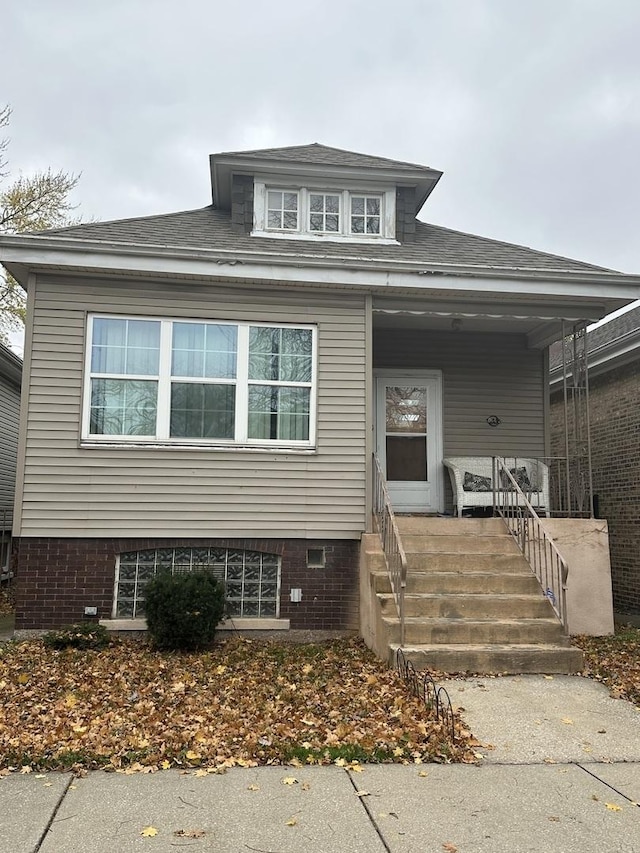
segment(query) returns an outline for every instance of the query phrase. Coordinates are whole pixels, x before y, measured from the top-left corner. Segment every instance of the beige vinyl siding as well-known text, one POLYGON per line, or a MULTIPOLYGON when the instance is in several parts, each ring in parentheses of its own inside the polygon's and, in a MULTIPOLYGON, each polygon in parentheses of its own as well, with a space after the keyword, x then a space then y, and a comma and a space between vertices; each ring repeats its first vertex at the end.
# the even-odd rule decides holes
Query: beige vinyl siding
POLYGON ((0 529, 10 530, 12 526, 16 473, 16 465, 18 442, 20 398, 20 392, 18 387, 0 375, 0 529))
POLYGON ((75 536, 286 537, 351 538, 359 536, 365 524, 365 320, 364 297, 252 289, 230 291, 222 285, 144 283, 120 280, 102 281, 38 277, 36 292, 22 510, 21 536, 75 536), (318 328, 318 407, 316 452, 222 450, 162 447, 95 448, 79 447, 86 312, 264 322, 316 324, 318 328))
POLYGON ((443 422, 444 456, 460 456, 515 455, 539 457, 544 455, 544 389, 543 352, 526 348, 525 336, 520 335, 408 330, 402 331, 384 329, 374 332, 374 366, 379 369, 438 369, 443 373, 443 422), (486 418, 497 415, 502 422, 496 427, 489 427, 486 418))

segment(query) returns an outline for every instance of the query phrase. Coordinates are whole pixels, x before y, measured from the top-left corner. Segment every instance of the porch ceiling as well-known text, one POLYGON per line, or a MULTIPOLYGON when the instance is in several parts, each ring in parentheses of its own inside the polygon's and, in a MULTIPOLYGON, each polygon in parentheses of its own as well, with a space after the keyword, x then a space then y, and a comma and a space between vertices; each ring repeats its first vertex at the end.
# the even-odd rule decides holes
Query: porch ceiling
POLYGON ((373 298, 373 328, 405 330, 434 330, 443 331, 523 334, 527 337, 529 346, 533 348, 544 348, 562 336, 562 321, 572 324, 582 321, 594 321, 602 316, 602 305, 539 304, 527 303, 470 302, 460 303, 432 302, 424 303, 373 298))

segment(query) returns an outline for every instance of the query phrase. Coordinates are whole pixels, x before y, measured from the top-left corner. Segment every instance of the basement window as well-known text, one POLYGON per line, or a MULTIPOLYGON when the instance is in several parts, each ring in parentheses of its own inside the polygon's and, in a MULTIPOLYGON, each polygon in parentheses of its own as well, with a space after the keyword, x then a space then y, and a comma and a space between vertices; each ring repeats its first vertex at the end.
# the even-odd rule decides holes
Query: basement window
POLYGON ((325 550, 322 546, 318 548, 309 548, 307 551, 307 568, 324 568, 326 564, 325 550))
POLYGON ((247 550, 210 547, 169 547, 121 553, 117 559, 115 593, 112 617, 116 619, 133 619, 145 617, 144 596, 146 584, 159 573, 180 574, 199 572, 208 572, 226 585, 226 608, 228 616, 278 618, 281 572, 281 558, 277 555, 247 550))

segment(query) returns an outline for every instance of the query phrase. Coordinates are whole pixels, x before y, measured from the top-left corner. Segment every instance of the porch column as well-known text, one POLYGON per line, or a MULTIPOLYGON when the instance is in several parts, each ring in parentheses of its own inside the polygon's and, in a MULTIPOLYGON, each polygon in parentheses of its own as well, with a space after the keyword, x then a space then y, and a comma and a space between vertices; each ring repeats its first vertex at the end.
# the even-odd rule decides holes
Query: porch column
POLYGON ((589 397, 587 331, 587 325, 585 321, 573 324, 572 330, 568 333, 564 319, 562 325, 562 355, 565 444, 565 495, 567 515, 593 517, 593 497, 589 397))

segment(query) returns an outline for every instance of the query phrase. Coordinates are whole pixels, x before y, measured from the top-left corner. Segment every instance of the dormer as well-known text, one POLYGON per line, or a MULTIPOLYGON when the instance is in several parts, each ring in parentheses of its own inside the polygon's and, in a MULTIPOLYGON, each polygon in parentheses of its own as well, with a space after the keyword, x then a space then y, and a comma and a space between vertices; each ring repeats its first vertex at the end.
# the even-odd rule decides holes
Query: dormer
POLYGON ((215 154, 210 156, 213 203, 216 208, 230 211, 233 230, 237 232, 265 238, 343 241, 357 243, 400 244, 414 239, 416 216, 443 173, 428 167, 351 152, 314 143, 310 145, 215 154))

